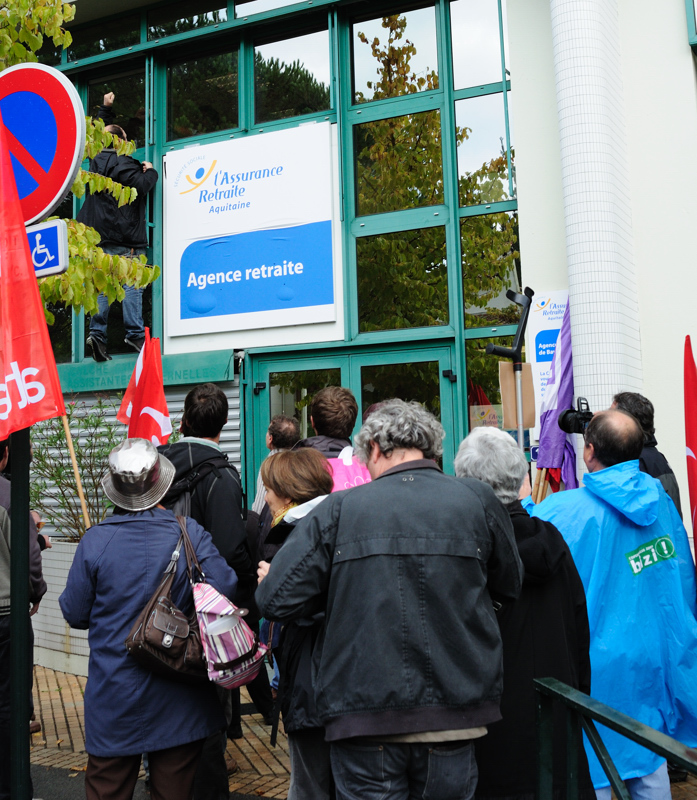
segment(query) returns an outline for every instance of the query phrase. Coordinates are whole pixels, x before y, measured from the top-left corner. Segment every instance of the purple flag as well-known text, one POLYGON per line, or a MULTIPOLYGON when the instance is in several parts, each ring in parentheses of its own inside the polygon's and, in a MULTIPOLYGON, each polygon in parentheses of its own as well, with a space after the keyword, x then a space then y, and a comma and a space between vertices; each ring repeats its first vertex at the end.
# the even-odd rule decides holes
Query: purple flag
POLYGON ((549 381, 546 387, 540 415, 540 431, 539 450, 537 464, 538 468, 561 469, 561 478, 567 489, 578 488, 578 482, 576 476, 576 457, 571 438, 558 427, 558 417, 561 411, 572 407, 574 392, 570 316, 570 302, 565 311, 560 332, 557 338, 556 347, 549 381))

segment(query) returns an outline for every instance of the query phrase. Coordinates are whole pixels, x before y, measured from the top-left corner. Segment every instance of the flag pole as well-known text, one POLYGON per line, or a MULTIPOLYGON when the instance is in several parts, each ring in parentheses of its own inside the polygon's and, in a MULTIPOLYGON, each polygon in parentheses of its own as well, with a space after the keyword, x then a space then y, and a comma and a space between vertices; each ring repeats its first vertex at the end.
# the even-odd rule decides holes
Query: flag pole
POLYGON ((87 508, 82 484, 78 467, 74 448, 73 441, 68 422, 67 415, 62 415, 63 426, 71 458, 75 478, 85 524, 85 530, 90 528, 91 524, 87 508))

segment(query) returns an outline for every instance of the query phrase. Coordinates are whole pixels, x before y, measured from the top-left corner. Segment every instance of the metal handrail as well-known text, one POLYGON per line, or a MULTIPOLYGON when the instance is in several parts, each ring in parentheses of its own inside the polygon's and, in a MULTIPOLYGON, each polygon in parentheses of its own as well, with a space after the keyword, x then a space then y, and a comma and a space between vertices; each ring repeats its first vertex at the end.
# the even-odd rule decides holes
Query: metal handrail
POLYGON ((538 770, 538 800, 553 800, 554 752, 554 708, 556 703, 560 703, 566 711, 567 745, 567 800, 578 800, 578 757, 581 729, 585 732, 609 780, 618 800, 630 800, 630 796, 595 726, 597 722, 660 755, 697 776, 697 751, 658 731, 553 678, 534 679, 537 701, 538 770))

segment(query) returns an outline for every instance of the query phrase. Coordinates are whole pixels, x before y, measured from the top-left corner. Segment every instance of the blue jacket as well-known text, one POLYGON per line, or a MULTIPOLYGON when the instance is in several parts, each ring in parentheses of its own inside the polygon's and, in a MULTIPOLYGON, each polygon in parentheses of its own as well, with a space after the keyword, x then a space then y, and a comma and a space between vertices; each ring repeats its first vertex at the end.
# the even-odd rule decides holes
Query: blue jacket
MULTIPOLYGON (((85 695, 86 752, 101 757, 127 756, 176 746, 204 738, 226 725, 213 684, 194 686, 174 682, 158 676, 138 665, 127 653, 124 643, 136 618, 156 589, 178 540, 180 528, 172 512, 160 508, 143 512, 115 515, 87 531, 79 545, 69 573, 66 588, 59 600, 64 617, 72 627, 89 630, 90 651, 88 680, 85 695)), ((236 587, 236 576, 213 545, 210 535, 189 518, 187 528, 207 581, 226 596, 232 596, 236 587)), ((193 601, 186 573, 186 562, 182 552, 172 590, 172 600, 185 613, 190 613, 193 601)))
MULTIPOLYGON (((555 494, 530 510, 531 515, 552 522, 561 532, 569 546, 585 588, 591 635, 592 693, 593 697, 690 746, 697 746, 697 637, 695 569, 684 527, 674 505, 657 480, 640 471, 636 459, 584 476, 585 488, 555 494)), ((602 736, 623 779, 643 776, 655 771, 664 759, 602 727, 602 736)), ((586 747, 595 788, 610 784, 589 745, 586 747)))

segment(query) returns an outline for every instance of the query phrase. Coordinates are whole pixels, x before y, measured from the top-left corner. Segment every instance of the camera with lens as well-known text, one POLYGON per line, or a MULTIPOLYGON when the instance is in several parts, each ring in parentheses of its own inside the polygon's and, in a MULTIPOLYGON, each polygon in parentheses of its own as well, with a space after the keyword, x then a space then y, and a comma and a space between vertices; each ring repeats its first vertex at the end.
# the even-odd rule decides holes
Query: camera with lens
POLYGON ((582 396, 577 399, 577 409, 568 409, 560 413, 558 419, 558 424, 561 430, 568 434, 584 434, 587 426, 593 416, 593 412, 589 408, 588 400, 582 396))

